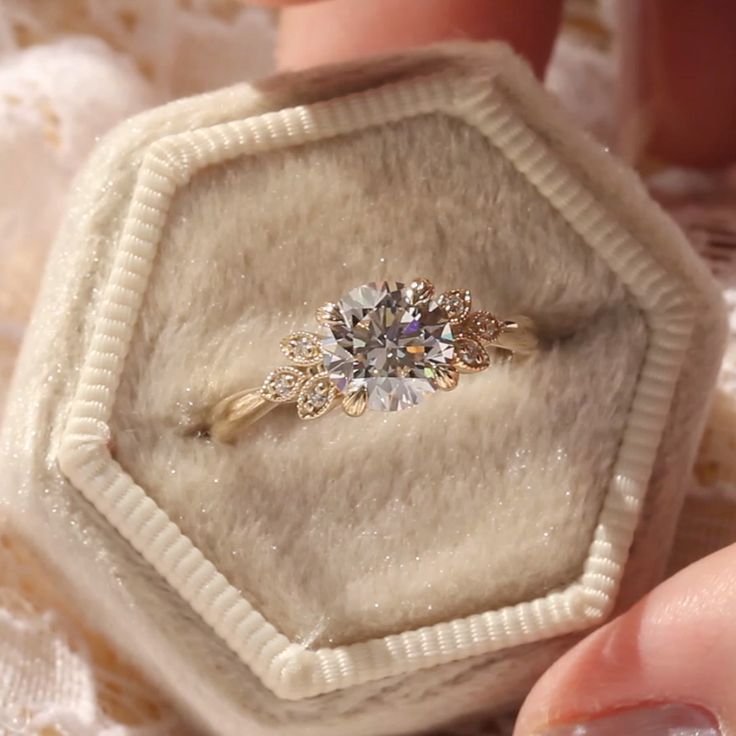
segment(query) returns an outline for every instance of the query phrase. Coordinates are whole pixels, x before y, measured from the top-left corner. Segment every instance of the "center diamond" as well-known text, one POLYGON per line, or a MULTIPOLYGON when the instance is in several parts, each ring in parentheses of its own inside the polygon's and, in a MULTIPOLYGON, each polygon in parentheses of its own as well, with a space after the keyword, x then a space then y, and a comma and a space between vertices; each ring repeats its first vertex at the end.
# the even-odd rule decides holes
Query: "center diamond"
POLYGON ((416 405, 426 394, 434 392, 437 367, 450 364, 454 353, 452 328, 444 310, 433 299, 413 303, 411 290, 404 283, 371 283, 352 289, 337 304, 340 318, 323 327, 322 340, 325 367, 331 380, 340 392, 347 394, 363 386, 367 389, 368 409, 382 411, 397 411, 416 405))

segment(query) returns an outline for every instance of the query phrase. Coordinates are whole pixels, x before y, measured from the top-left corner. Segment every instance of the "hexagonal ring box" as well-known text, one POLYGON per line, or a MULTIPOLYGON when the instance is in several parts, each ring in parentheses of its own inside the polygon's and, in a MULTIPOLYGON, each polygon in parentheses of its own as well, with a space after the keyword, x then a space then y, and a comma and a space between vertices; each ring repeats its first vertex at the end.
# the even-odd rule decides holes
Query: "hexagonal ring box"
POLYGON ((647 591, 660 578, 724 340, 724 318, 719 293, 675 226, 647 197, 637 179, 570 124, 525 68, 503 45, 458 45, 293 74, 173 103, 124 123, 100 145, 80 178, 53 254, 13 387, 1 456, 11 519, 50 561, 92 620, 192 717, 216 733, 367 734, 411 733, 480 711, 497 712, 518 703, 536 677, 574 640, 647 591), (504 361, 405 412, 367 412, 357 420, 337 411, 304 423, 279 408, 229 444, 194 430, 220 398, 259 381, 280 362, 278 341, 291 331, 309 329, 315 308, 368 281, 409 281, 419 275, 444 288, 469 287, 475 303, 499 314, 527 314, 538 326, 541 348, 524 361, 504 361))

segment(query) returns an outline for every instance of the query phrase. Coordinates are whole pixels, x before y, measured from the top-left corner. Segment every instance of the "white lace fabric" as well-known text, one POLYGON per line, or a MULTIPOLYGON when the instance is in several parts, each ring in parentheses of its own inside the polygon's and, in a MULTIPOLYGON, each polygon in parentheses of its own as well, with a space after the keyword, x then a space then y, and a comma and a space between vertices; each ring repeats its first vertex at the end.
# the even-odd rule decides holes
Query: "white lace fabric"
MULTIPOLYGON (((64 196, 72 177, 96 139, 117 121, 146 107, 179 96, 266 74, 272 66, 273 20, 267 12, 244 7, 234 0, 66 0, 62 3, 31 3, 26 0, 6 0, 0 3, 0 404, 29 315, 46 252, 64 207, 64 196)), ((0 522, 0 734, 131 736, 186 735, 188 727, 89 624, 81 612, 70 605, 52 572, 35 558, 33 552, 0 522)), ((736 215, 736 177, 725 174, 716 180, 673 174, 652 180, 656 193, 684 226, 722 284, 732 315, 732 336, 715 403, 698 462, 685 524, 680 529, 672 570, 736 539, 736 464, 730 451, 736 438, 736 215)), ((572 34, 559 43, 550 74, 550 86, 588 127, 606 142, 612 135, 612 65, 607 53, 572 34)), ((440 731, 437 736, 506 736, 512 731, 513 717, 440 731)))
MULTIPOLYGON (((270 13, 246 7, 234 0, 156 0, 66 0, 62 3, 31 3, 26 0, 1 0, 0 5, 0 406, 4 399, 14 362, 33 303, 45 257, 65 206, 65 196, 74 175, 96 140, 119 120, 169 99, 263 75, 272 68, 273 23, 270 13)), ((188 728, 150 685, 86 622, 81 612, 70 606, 52 571, 40 564, 29 548, 0 521, 0 735, 42 736, 151 736, 188 734, 188 728)))
POLYGON ((84 736, 156 736, 175 733, 184 734, 185 730, 172 711, 162 704, 160 696, 153 694, 136 671, 118 657, 114 651, 84 623, 79 615, 63 598, 63 593, 26 545, 8 534, 0 537, 0 733, 84 736))

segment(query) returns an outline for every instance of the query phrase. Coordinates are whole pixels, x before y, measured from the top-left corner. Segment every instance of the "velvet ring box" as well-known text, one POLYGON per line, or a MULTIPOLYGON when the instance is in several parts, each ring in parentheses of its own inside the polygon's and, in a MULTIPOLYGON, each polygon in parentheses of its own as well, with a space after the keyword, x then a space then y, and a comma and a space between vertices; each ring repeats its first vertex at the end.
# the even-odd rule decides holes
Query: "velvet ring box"
POLYGON ((660 579, 726 333, 719 293, 670 220, 648 199, 636 177, 569 123, 524 65, 503 46, 457 45, 289 75, 176 102, 127 121, 103 141, 80 177, 54 250, 15 379, 3 438, 2 475, 11 521, 57 568, 66 586, 99 626, 199 723, 217 734, 407 734, 481 711, 497 712, 519 702, 537 675, 579 636, 637 598, 660 579), (230 446, 191 432, 213 404, 229 393, 260 382, 280 362, 278 341, 293 329, 310 329, 313 308, 366 281, 426 276, 445 287, 468 286, 479 304, 501 314, 528 314, 538 323, 544 346, 531 359, 496 366, 407 412, 368 412, 357 420, 335 412, 308 424, 279 409, 230 446))

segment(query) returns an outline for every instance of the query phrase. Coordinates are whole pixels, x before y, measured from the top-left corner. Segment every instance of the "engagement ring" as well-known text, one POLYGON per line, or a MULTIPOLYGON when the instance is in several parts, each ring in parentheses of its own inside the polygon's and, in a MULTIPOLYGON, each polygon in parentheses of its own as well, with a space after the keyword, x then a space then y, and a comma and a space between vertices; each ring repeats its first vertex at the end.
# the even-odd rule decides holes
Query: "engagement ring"
POLYGON ((290 334, 281 341, 281 349, 290 364, 272 370, 260 386, 235 393, 218 402, 210 412, 209 433, 217 440, 230 441, 242 430, 281 404, 295 403, 297 416, 304 421, 318 418, 339 404, 348 416, 357 417, 367 411, 399 411, 412 407, 437 390, 448 391, 457 387, 461 374, 484 371, 496 358, 528 354, 536 349, 538 342, 534 326, 530 318, 520 317, 503 320, 484 310, 473 311, 470 290, 453 289, 437 295, 431 282, 426 279, 416 279, 408 284, 397 282, 369 283, 352 289, 339 301, 321 306, 315 314, 319 327, 315 332, 300 331, 290 334))

